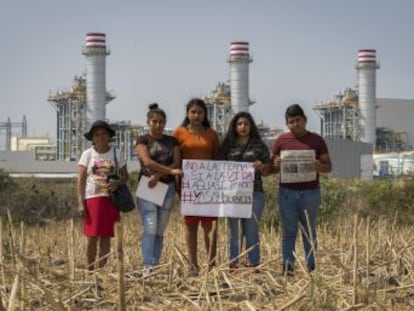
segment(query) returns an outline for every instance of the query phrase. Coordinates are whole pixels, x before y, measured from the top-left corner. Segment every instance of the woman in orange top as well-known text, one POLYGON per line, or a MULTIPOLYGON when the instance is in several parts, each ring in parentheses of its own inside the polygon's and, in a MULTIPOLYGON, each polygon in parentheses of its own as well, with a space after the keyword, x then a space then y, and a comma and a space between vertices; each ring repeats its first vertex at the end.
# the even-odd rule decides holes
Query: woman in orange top
MULTIPOLYGON (((182 124, 174 131, 173 135, 178 141, 181 151, 182 159, 198 159, 213 160, 218 158, 219 139, 217 134, 214 130, 210 128, 210 123, 207 117, 207 110, 206 105, 202 99, 194 98, 189 101, 186 107, 186 116, 182 124)), ((197 258, 197 239, 198 225, 200 222, 204 232, 204 238, 206 250, 209 255, 209 267, 214 266, 215 262, 217 242, 217 217, 184 216, 185 230, 185 237, 188 250, 190 264, 189 269, 189 275, 194 276, 198 275, 199 269, 197 258), (209 236, 212 233, 211 241, 209 236)))

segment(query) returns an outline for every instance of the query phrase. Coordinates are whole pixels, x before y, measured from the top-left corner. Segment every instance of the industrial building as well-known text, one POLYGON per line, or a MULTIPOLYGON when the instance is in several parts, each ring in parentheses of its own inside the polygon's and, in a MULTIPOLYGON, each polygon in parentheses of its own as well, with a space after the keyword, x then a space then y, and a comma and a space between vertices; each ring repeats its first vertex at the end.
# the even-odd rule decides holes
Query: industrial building
POLYGON ((19 132, 15 136, 23 138, 27 138, 27 119, 25 115, 24 114, 22 121, 23 122, 12 122, 10 118, 9 119, 8 117, 6 122, 0 122, 0 134, 5 137, 3 149, 7 151, 11 151, 12 149, 12 143, 13 131, 17 129, 19 132))
MULTIPOLYGON (((219 82, 216 87, 211 93, 211 95, 202 97, 202 99, 206 102, 208 117, 211 123, 212 127, 216 130, 221 138, 227 132, 230 121, 234 113, 231 103, 231 89, 229 84, 224 82, 219 82)), ((262 138, 269 148, 274 141, 283 131, 281 128, 272 128, 262 123, 258 123, 257 126, 262 138)), ((253 101, 249 100, 249 106, 255 103, 253 101)))
MULTIPOLYGON (((69 91, 62 90, 54 93, 50 93, 47 99, 50 104, 56 109, 56 125, 57 129, 56 136, 56 160, 70 161, 79 158, 81 153, 86 147, 83 135, 87 128, 87 108, 86 79, 82 77, 77 77, 75 76, 72 87, 69 91)), ((108 102, 112 100, 116 97, 107 91, 105 101, 108 102)))
MULTIPOLYGON (((106 58, 110 53, 106 45, 106 35, 102 33, 87 33, 82 50, 86 63, 86 76, 75 76, 72 86, 69 90, 62 90, 50 93, 47 99, 56 111, 56 142, 54 146, 40 141, 25 155, 28 166, 35 167, 35 163, 29 164, 34 160, 52 160, 69 162, 77 160, 85 148, 91 144, 83 136, 94 120, 100 119, 107 120, 106 111, 106 105, 115 98, 114 93, 106 90, 106 58)), ((230 48, 228 61, 229 65, 229 83, 219 83, 211 95, 204 97, 207 105, 208 116, 213 126, 221 136, 226 132, 231 118, 236 113, 240 111, 248 111, 250 106, 254 103, 249 97, 249 65, 252 61, 249 52, 249 43, 244 41, 235 41, 230 43, 230 48)), ((146 127, 126 121, 109 122, 116 132, 113 142, 129 160, 135 160, 134 146, 137 136, 141 135, 147 131, 146 127)), ((258 128, 269 145, 281 131, 280 129, 272 129, 260 123, 258 128)), ((3 161, 8 162, 11 158, 7 155, 3 161)), ((15 165, 7 166, 14 169, 15 165)), ((31 172, 37 169, 30 169, 31 172)))
POLYGON ((319 115, 321 119, 321 135, 327 138, 358 141, 373 144, 375 150, 376 136, 376 70, 380 67, 376 60, 376 50, 368 49, 362 49, 358 51, 358 61, 356 66, 358 79, 357 83, 358 87, 357 91, 347 88, 344 92, 339 94, 332 100, 317 103, 312 107, 319 115))
POLYGON ((235 41, 230 43, 229 57, 227 61, 229 64, 229 70, 230 74, 229 79, 229 83, 222 82, 217 84, 211 95, 202 98, 206 102, 208 118, 212 121, 212 126, 221 137, 227 131, 230 120, 235 113, 242 111, 249 111, 249 107, 255 103, 249 99, 249 64, 253 61, 249 53, 249 43, 244 41, 235 41))
MULTIPOLYGON (((376 72, 379 67, 376 56, 376 49, 360 49, 358 53, 358 59, 355 67, 357 71, 357 89, 347 88, 330 100, 316 103, 312 108, 320 117, 320 129, 322 136, 326 138, 334 160, 334 176, 354 178, 358 177, 369 178, 374 167, 378 158, 374 153, 382 152, 381 161, 384 161, 384 152, 399 152, 412 149, 414 145, 414 126, 410 118, 414 111, 414 100, 378 99, 376 95, 376 72)), ((114 93, 106 90, 106 59, 110 52, 106 45, 106 34, 93 32, 87 34, 81 51, 85 58, 85 76, 75 76, 71 89, 49 93, 47 100, 56 111, 56 142, 44 137, 33 138, 27 137, 27 121, 24 116, 22 122, 0 122, 0 130, 6 133, 6 151, 17 150, 25 150, 28 167, 36 167, 35 163, 29 163, 29 158, 35 162, 41 160, 75 162, 80 156, 82 151, 91 144, 83 136, 94 120, 101 119, 107 120, 116 131, 114 143, 131 163, 137 163, 134 146, 137 137, 148 130, 145 126, 126 121, 108 121, 106 114, 106 105, 116 98, 114 93), (12 140, 12 129, 21 130, 12 140)), ((250 56, 249 43, 245 41, 232 41, 230 45, 228 61, 229 67, 229 82, 219 82, 210 94, 203 97, 207 105, 207 112, 213 126, 222 137, 227 130, 230 120, 235 113, 242 111, 249 111, 250 106, 254 104, 249 95, 249 66, 253 61, 250 56)), ((263 138, 269 147, 282 131, 278 128, 271 128, 259 122, 258 127, 263 138)), ((409 173, 412 169, 407 167, 414 155, 408 153, 392 159, 398 158, 392 172, 409 173)), ((3 157, 5 162, 14 160, 9 154, 3 157)), ((3 163, 2 167, 17 168, 12 164, 3 163)))
MULTIPOLYGON (((56 159, 60 161, 73 161, 78 160, 83 150, 90 144, 82 135, 89 129, 91 122, 99 119, 106 120, 106 105, 111 101, 115 99, 114 93, 106 90, 106 58, 110 53, 106 46, 106 35, 102 33, 87 33, 82 52, 86 60, 86 77, 75 77, 73 83, 72 88, 68 91, 60 91, 49 94, 48 101, 56 110, 57 131, 56 136, 56 159)), ((133 144, 142 126, 133 124, 129 121, 115 122, 117 123, 109 122, 116 131, 114 142, 121 151, 130 159, 134 158, 135 153, 133 149, 133 144)))
MULTIPOLYGON (((414 170, 414 153, 408 152, 414 148, 414 124, 410 118, 414 113, 414 100, 376 98, 376 71, 379 67, 376 57, 376 50, 368 49, 363 49, 358 51, 358 61, 356 66, 357 74, 357 89, 347 88, 330 100, 318 102, 313 106, 313 110, 320 116, 320 134, 327 139, 333 150, 341 149, 340 145, 344 145, 343 152, 338 152, 336 156, 338 168, 342 167, 345 162, 348 167, 348 172, 355 160, 350 161, 351 156, 349 152, 360 156, 360 168, 361 172, 365 171, 370 158, 372 159, 373 175, 388 175, 411 174, 414 170), (369 157, 365 156, 369 149, 365 145, 351 144, 348 142, 372 144, 372 151, 368 152, 369 157), (339 143, 332 143, 335 139, 339 143)), ((344 172, 340 176, 347 176, 344 172)))

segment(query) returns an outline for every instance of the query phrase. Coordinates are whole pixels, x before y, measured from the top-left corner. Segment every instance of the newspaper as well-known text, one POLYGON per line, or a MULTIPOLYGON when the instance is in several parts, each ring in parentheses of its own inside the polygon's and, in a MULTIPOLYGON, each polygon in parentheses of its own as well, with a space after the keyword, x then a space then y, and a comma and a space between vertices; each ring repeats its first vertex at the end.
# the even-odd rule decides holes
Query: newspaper
POLYGON ((280 152, 281 160, 281 166, 280 175, 282 183, 289 183, 308 182, 316 180, 317 175, 313 165, 313 163, 315 160, 315 150, 284 150, 280 152))

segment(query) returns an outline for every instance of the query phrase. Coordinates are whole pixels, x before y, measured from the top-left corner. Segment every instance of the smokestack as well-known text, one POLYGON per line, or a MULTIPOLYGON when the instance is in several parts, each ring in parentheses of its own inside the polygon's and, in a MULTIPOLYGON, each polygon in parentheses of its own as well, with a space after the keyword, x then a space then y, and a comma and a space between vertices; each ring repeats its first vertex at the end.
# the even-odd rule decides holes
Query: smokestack
POLYGON ((359 106, 361 114, 361 126, 362 130, 361 141, 371 143, 375 151, 376 135, 376 70, 380 67, 376 60, 376 50, 372 49, 360 49, 358 52, 358 62, 356 67, 358 75, 358 88, 359 106))
POLYGON ((106 120, 106 56, 110 54, 106 47, 106 34, 102 33, 87 33, 86 36, 85 44, 82 50, 82 54, 86 56, 86 87, 87 109, 86 117, 87 119, 87 127, 96 120, 106 120))
POLYGON ((252 61, 249 55, 249 42, 239 42, 231 42, 230 47, 230 55, 228 61, 230 65, 230 78, 231 100, 232 113, 237 113, 241 111, 249 111, 250 102, 249 97, 249 65, 252 61))

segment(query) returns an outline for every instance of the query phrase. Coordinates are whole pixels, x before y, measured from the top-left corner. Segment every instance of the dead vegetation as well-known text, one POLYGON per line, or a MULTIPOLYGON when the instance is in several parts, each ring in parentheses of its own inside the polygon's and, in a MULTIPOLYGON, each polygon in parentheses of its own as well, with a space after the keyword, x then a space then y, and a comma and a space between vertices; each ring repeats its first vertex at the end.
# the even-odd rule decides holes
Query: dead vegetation
POLYGON ((142 273, 140 244, 141 226, 137 211, 123 216, 122 227, 118 227, 118 239, 114 239, 108 265, 103 269, 90 273, 85 269, 84 244, 80 223, 70 220, 32 227, 12 225, 12 215, 2 219, 0 231, 2 244, 0 258, 1 310, 323 310, 410 310, 414 309, 413 232, 412 227, 398 227, 395 222, 382 219, 374 222, 351 215, 337 222, 335 229, 326 224, 319 227, 318 269, 309 275, 304 268, 302 245, 299 240, 295 276, 282 276, 280 266, 280 237, 278 229, 266 224, 261 231, 262 264, 257 272, 249 268, 243 268, 231 273, 228 269, 227 229, 224 220, 219 223, 219 237, 218 266, 209 272, 206 268, 204 248, 199 248, 199 257, 204 267, 198 277, 186 277, 187 261, 182 224, 178 214, 174 214, 167 229, 162 265, 149 276, 144 278, 142 273))
MULTIPOLYGON (((280 266, 280 237, 276 204, 274 200, 275 184, 273 179, 266 180, 265 187, 267 197, 266 208, 261 225, 261 241, 262 263, 258 273, 246 267, 231 273, 228 268, 228 244, 226 223, 223 219, 219 221, 218 266, 210 271, 206 268, 206 256, 201 239, 199 243, 199 256, 202 269, 199 277, 186 277, 187 263, 182 222, 176 207, 167 229, 161 266, 148 277, 143 277, 140 243, 142 226, 137 211, 123 216, 117 239, 113 239, 108 265, 103 269, 90 273, 85 268, 85 241, 79 219, 71 219, 76 202, 74 181, 59 183, 30 179, 13 181, 4 171, 0 174, 0 310, 207 310, 414 310, 413 229, 414 183, 412 177, 393 182, 381 180, 372 182, 323 180, 323 202, 320 217, 317 270, 308 275, 305 268, 301 241, 297 243, 297 259, 295 276, 282 276, 280 266)), ((137 178, 131 177, 131 189, 135 189, 133 182, 137 178)), ((245 252, 241 257, 241 262, 245 261, 245 252)))

